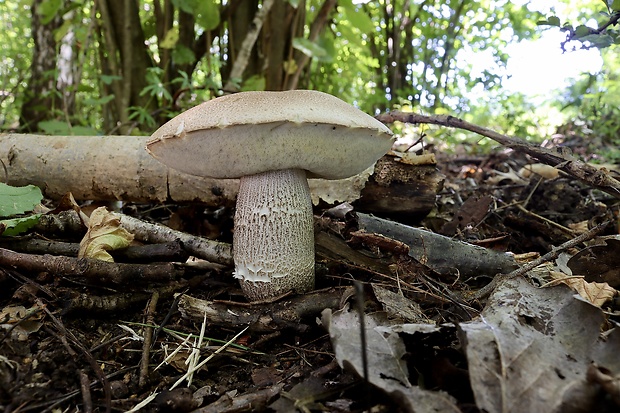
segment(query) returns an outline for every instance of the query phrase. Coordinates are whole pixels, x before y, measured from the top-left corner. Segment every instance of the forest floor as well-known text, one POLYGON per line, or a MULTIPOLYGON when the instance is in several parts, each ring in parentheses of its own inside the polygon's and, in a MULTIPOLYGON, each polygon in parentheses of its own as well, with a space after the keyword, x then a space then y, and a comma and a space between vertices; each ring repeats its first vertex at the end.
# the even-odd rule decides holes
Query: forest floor
MULTIPOLYGON (((535 161, 515 151, 501 148, 487 156, 438 155, 437 169, 446 177, 431 210, 423 217, 390 215, 391 221, 377 221, 360 211, 316 210, 317 256, 317 290, 302 296, 286 296, 277 301, 248 305, 232 275, 232 266, 198 261, 166 267, 165 274, 143 269, 163 260, 185 262, 187 255, 180 245, 169 245, 166 253, 148 251, 142 258, 116 258, 143 266, 139 277, 107 280, 105 275, 90 275, 83 261, 54 261, 53 257, 74 257, 86 229, 65 227, 4 243, 0 261, 0 412, 105 412, 114 411, 172 412, 313 411, 338 412, 486 412, 618 411, 620 402, 620 349, 618 288, 620 284, 620 223, 618 199, 556 170, 521 171, 535 161), (425 241, 420 254, 408 241, 421 226, 444 238, 425 241), (84 278, 69 275, 67 265, 84 278), (59 242, 71 252, 57 252, 59 242), (518 269, 534 261, 530 271, 518 269), (35 239, 40 250, 29 249, 35 239), (494 278, 493 288, 482 289, 494 278), (405 224, 393 228, 394 220, 405 224), (9 250, 20 253, 9 258, 9 250)), ((124 204, 122 213, 230 243, 233 211, 195 206, 124 204)))

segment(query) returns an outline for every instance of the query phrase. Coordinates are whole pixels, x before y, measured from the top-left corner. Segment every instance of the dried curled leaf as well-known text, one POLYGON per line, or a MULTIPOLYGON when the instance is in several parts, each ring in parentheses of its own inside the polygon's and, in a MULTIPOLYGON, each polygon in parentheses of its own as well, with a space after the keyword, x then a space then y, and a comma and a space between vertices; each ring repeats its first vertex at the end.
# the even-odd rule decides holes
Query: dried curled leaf
POLYGON ((135 236, 120 226, 120 219, 115 215, 111 213, 104 207, 99 207, 92 212, 88 225, 88 229, 86 234, 80 243, 80 247, 78 257, 83 259, 83 257, 113 262, 113 258, 107 251, 128 247, 135 236))

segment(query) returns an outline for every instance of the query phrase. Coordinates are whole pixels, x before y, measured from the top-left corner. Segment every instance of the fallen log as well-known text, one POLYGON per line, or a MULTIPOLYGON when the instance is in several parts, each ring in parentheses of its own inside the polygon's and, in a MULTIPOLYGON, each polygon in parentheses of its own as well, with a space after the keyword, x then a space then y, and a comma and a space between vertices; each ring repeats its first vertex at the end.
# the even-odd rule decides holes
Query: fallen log
MULTIPOLYGON (((49 199, 59 199, 69 192, 78 200, 145 202, 199 202, 209 206, 234 206, 239 184, 235 179, 214 179, 191 176, 168 168, 149 155, 144 148, 149 137, 143 136, 52 136, 21 134, 0 134, 0 160, 6 168, 6 184, 17 186, 32 184, 40 187, 49 199)), ((436 193, 440 189, 442 178, 433 164, 419 165, 407 165, 398 163, 394 156, 385 156, 377 165, 354 177, 342 180, 309 179, 313 203, 318 204, 320 200, 330 205, 358 200, 355 206, 369 212, 380 213, 411 213, 418 217, 426 215, 433 206, 436 193), (360 194, 372 173, 376 175, 360 200, 360 194), (385 200, 397 199, 397 203, 385 200)))

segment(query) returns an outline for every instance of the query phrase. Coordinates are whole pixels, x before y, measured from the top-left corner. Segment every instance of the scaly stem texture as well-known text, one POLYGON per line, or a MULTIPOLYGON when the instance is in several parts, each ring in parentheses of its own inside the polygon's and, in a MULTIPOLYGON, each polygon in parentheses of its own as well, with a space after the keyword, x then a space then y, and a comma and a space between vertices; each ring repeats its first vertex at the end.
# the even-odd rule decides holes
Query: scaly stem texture
POLYGON ((233 248, 233 255, 235 263, 235 277, 240 279, 242 288, 247 297, 253 301, 265 300, 292 291, 299 293, 310 291, 314 286, 314 243, 312 207, 306 175, 303 170, 292 169, 266 172, 241 178, 237 202, 233 248))

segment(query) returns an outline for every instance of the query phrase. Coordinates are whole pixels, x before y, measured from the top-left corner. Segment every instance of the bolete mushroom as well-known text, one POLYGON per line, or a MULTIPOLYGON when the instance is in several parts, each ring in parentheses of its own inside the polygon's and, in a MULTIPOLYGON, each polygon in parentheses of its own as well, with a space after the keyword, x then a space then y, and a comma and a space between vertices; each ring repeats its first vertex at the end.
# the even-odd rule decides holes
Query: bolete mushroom
POLYGON ((219 97, 201 104, 177 116, 158 129, 147 144, 147 151, 167 166, 192 175, 216 178, 240 178, 240 187, 237 200, 233 244, 234 276, 239 279, 245 295, 252 301, 268 299, 292 291, 303 293, 314 288, 314 244, 312 206, 306 177, 333 179, 347 178, 363 171, 389 150, 393 141, 392 133, 385 125, 336 97, 317 91, 296 90, 281 92, 245 92, 219 97))

